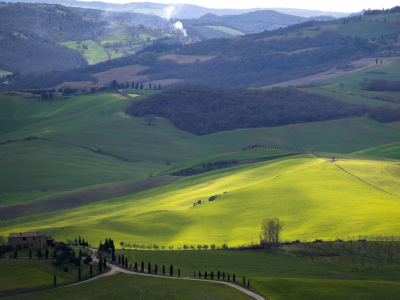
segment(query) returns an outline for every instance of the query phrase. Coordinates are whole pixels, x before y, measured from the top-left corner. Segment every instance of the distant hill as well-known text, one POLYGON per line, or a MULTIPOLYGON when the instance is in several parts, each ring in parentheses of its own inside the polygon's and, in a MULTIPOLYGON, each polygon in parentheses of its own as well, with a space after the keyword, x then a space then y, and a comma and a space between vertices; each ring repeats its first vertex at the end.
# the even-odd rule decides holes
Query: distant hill
MULTIPOLYGON (((209 13, 197 19, 188 19, 181 21, 187 30, 189 35, 193 29, 192 27, 200 27, 221 26, 233 29, 243 33, 254 33, 261 32, 265 30, 273 30, 282 27, 304 22, 310 19, 306 18, 287 14, 285 14, 271 10, 260 10, 237 15, 216 16, 218 15, 209 13)), ((324 16, 326 17, 317 17, 311 19, 320 21, 333 20, 336 18, 324 16)), ((238 35, 234 33, 230 35, 238 35)))
MULTIPOLYGON (((168 11, 169 17, 174 18, 186 19, 197 18, 209 13, 219 16, 228 15, 236 15, 259 10, 272 10, 287 14, 304 17, 325 16, 331 16, 337 18, 349 16, 349 13, 303 9, 285 8, 265 8, 235 9, 220 9, 208 8, 196 5, 188 4, 167 4, 147 2, 134 2, 122 4, 102 2, 100 1, 88 1, 66 0, 42 0, 41 3, 55 4, 59 4, 72 7, 92 8, 101 10, 125 12, 132 12, 158 16, 161 17, 166 15, 166 11, 168 11)), ((21 1, 17 0, 12 0, 9 2, 29 2, 29 0, 25 0, 21 1)))

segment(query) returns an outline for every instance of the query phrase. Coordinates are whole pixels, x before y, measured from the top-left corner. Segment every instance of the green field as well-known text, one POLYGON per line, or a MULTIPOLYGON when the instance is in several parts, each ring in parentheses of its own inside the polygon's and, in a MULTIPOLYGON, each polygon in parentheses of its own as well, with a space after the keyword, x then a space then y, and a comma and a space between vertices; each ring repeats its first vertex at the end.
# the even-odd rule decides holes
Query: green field
POLYGON ((5 70, 0 70, 0 78, 3 77, 8 76, 6 75, 11 75, 12 73, 13 72, 3 71, 5 70))
POLYGON ((161 187, 123 197, 95 203, 64 211, 62 215, 56 212, 14 219, 0 223, 0 234, 6 235, 10 232, 36 230, 43 231, 59 239, 66 239, 80 235, 92 240, 98 240, 105 236, 113 237, 119 246, 120 241, 147 245, 152 244, 180 247, 184 244, 215 244, 219 246, 225 243, 231 246, 246 244, 257 241, 261 220, 267 217, 278 216, 287 223, 283 239, 313 240, 317 237, 328 239, 345 236, 372 235, 395 235, 400 207, 397 200, 400 195, 398 189, 400 168, 397 162, 345 160, 341 159, 333 162, 310 155, 300 155, 261 163, 224 169, 182 179, 161 187), (214 194, 222 194, 220 198, 212 202, 206 200, 214 194), (202 200, 203 204, 192 207, 197 200, 202 200))
MULTIPOLYGON (((165 162, 170 161, 172 167, 198 159, 194 164, 203 163, 202 159, 214 155, 239 151, 243 147, 250 144, 260 143, 281 148, 292 148, 342 153, 348 153, 399 141, 400 137, 398 123, 381 124, 366 118, 356 118, 317 123, 298 124, 279 127, 235 130, 203 136, 197 136, 178 130, 167 121, 159 118, 157 124, 149 126, 140 118, 129 118, 123 113, 133 98, 127 98, 112 94, 105 94, 96 96, 80 96, 61 101, 35 104, 19 97, 0 96, 0 142, 34 136, 72 144, 72 145, 43 140, 23 141, 0 145, 0 163, 1 167, 0 176, 5 184, 0 188, 0 193, 24 193, 46 189, 51 192, 72 190, 98 184, 136 179, 169 168, 165 162), (109 156, 101 155, 74 145, 97 149, 138 161, 129 163, 109 156)), ((145 95, 134 98, 136 102, 154 91, 126 90, 145 95)), ((251 155, 259 156, 254 152, 230 155, 227 159, 251 155)), ((276 154, 267 151, 267 156, 276 154)))
POLYGON ((234 299, 243 300, 252 298, 233 288, 215 283, 190 281, 184 280, 176 280, 165 278, 150 278, 126 274, 120 274, 91 282, 78 285, 71 287, 60 289, 44 291, 30 295, 13 297, 9 299, 63 299, 66 292, 68 296, 77 299, 131 299, 134 297, 151 300, 156 299, 211 299, 234 299))
POLYGON ((337 31, 344 35, 348 35, 354 37, 356 36, 364 38, 370 38, 374 37, 379 38, 383 35, 394 33, 400 31, 400 26, 397 24, 392 24, 388 22, 384 22, 380 21, 381 22, 369 21, 361 21, 357 22, 351 22, 345 25, 338 28, 337 31))
POLYGON ((98 44, 98 43, 91 40, 85 40, 87 41, 82 41, 80 45, 78 45, 75 41, 71 41, 60 43, 60 44, 72 49, 83 51, 83 55, 86 59, 88 62, 88 64, 96 64, 100 62, 104 61, 108 59, 108 56, 106 52, 103 48, 104 47, 98 44), (89 48, 87 50, 82 48, 82 44, 86 44, 89 48))
POLYGON ((305 31, 293 32, 289 33, 288 35, 284 35, 274 36, 263 39, 264 41, 268 41, 276 39, 278 40, 281 39, 294 38, 298 37, 302 38, 309 37, 314 37, 320 33, 320 31, 314 30, 303 30, 305 31))
POLYGON ((398 299, 398 294, 400 290, 400 285, 398 282, 376 281, 339 280, 304 279, 284 278, 286 279, 274 278, 263 279, 261 278, 256 278, 251 281, 254 288, 261 293, 268 296, 269 299, 274 300, 294 299, 298 300, 303 299, 311 300, 328 299, 336 300, 355 299, 388 299, 398 299))
POLYGON ((212 26, 208 25, 210 26, 204 26, 206 27, 221 31, 228 34, 233 35, 243 35, 244 33, 234 29, 223 26, 212 26))
POLYGON ((389 158, 396 159, 400 159, 400 142, 396 143, 370 148, 355 152, 354 154, 361 155, 389 158))
POLYGON ((362 81, 364 77, 369 80, 376 79, 388 80, 395 81, 400 80, 400 60, 394 60, 375 67, 330 79, 322 82, 330 85, 321 86, 307 89, 307 90, 325 95, 344 101, 361 104, 365 104, 371 107, 382 106, 389 106, 395 108, 400 107, 400 92, 390 92, 386 91, 382 92, 364 90, 358 83, 362 81), (371 97, 376 96, 387 96, 392 97, 392 100, 397 102, 392 102, 362 97, 362 95, 367 95, 371 97), (329 90, 342 90, 345 92, 351 92, 355 95, 348 95, 339 93, 329 92, 329 90), (344 83, 343 90, 339 85, 340 83, 344 83), (382 74, 378 73, 373 72, 382 72, 382 74))

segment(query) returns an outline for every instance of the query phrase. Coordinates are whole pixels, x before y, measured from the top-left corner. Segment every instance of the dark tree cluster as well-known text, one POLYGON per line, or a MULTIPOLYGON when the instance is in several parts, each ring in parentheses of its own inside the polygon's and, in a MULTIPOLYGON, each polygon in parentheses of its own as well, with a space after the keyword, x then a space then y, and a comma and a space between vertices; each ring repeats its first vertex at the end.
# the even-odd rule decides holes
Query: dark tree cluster
POLYGON ((219 169, 231 167, 233 165, 237 165, 238 161, 234 159, 230 160, 220 161, 205 163, 201 165, 195 166, 190 168, 182 169, 178 171, 171 173, 171 175, 178 176, 189 176, 203 173, 219 169))
POLYGON ((377 121, 381 123, 388 123, 400 121, 400 109, 398 108, 392 108, 388 106, 378 106, 380 107, 376 107, 372 108, 369 114, 370 118, 377 121))
POLYGON ((388 91, 399 92, 400 90, 400 81, 393 81, 378 79, 373 79, 366 83, 366 85, 365 89, 371 91, 388 91))
POLYGON ((298 123, 324 121, 357 116, 361 116, 370 111, 369 106, 339 101, 330 97, 303 91, 293 88, 273 88, 269 90, 249 90, 242 88, 231 89, 225 88, 216 88, 199 85, 186 84, 182 86, 171 88, 163 92, 152 95, 140 101, 133 101, 127 110, 127 114, 137 117, 141 117, 151 114, 168 119, 179 129, 198 135, 204 135, 216 132, 244 128, 271 127, 298 123))

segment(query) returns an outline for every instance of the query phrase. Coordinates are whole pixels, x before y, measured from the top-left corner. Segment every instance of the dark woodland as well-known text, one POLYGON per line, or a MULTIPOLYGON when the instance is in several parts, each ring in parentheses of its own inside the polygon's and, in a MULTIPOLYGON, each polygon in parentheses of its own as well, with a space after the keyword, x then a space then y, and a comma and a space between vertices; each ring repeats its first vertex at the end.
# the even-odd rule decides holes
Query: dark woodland
POLYGON ((168 119, 179 129, 198 135, 204 135, 222 131, 244 128, 269 127, 308 122, 324 121, 352 117, 361 116, 370 111, 367 105, 353 104, 339 101, 329 97, 303 91, 293 88, 273 88, 269 90, 249 90, 242 88, 229 89, 220 87, 216 88, 199 85, 185 84, 187 85, 171 88, 163 92, 152 95, 141 101, 133 101, 127 110, 128 114, 137 117, 141 117, 151 114, 168 119))

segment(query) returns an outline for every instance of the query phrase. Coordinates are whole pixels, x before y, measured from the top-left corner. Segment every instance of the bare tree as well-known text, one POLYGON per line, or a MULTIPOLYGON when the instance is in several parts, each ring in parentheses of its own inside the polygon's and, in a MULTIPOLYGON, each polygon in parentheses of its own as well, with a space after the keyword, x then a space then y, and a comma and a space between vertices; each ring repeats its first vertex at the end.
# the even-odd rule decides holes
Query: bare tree
POLYGON ((284 226, 284 222, 278 218, 276 217, 274 218, 267 218, 262 221, 261 225, 260 240, 260 244, 262 248, 270 247, 275 246, 279 243, 280 237, 282 231, 284 226))
POLYGON ((144 121, 150 125, 153 123, 156 123, 157 119, 155 115, 151 114, 147 114, 149 115, 144 116, 144 121))
POLYGON ((368 78, 362 78, 364 79, 360 82, 358 84, 362 86, 363 90, 364 89, 367 87, 368 83, 368 78))
POLYGON ((339 83, 339 85, 341 89, 342 91, 345 84, 343 83, 345 82, 340 82, 342 83, 339 83))

